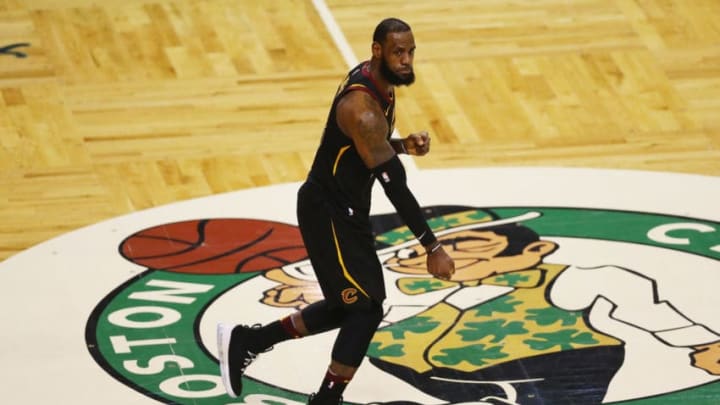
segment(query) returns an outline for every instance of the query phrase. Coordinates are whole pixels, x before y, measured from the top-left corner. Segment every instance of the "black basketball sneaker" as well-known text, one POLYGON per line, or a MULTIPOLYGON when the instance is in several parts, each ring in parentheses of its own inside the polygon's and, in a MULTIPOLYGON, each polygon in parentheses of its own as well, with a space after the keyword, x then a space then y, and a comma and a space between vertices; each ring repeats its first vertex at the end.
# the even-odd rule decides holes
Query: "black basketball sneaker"
POLYGON ((223 383, 229 396, 236 399, 242 392, 242 378, 247 368, 259 355, 248 347, 249 335, 254 328, 243 325, 234 325, 220 323, 217 327, 218 356, 221 374, 223 383))
POLYGON ((308 405, 339 405, 343 403, 343 400, 341 396, 338 400, 323 400, 320 398, 314 393, 313 392, 308 399, 308 405))

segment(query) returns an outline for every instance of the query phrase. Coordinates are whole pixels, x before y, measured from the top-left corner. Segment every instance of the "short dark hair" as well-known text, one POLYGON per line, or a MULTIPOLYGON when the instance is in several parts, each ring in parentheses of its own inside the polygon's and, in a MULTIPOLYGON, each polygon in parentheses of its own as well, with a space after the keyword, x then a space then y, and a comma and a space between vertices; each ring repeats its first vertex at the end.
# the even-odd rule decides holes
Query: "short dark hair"
POLYGON ((375 29, 373 36, 373 42, 384 43, 388 33, 404 32, 411 31, 411 27, 405 22, 399 19, 395 18, 386 18, 379 23, 375 29))

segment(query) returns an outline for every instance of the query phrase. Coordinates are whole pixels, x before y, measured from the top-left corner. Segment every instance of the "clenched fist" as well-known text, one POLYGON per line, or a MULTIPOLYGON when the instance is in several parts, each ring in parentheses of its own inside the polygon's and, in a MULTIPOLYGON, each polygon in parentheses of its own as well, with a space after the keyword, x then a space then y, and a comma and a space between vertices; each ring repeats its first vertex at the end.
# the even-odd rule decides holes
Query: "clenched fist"
POLYGON ((450 280, 455 272, 455 264, 452 258, 447 254, 442 246, 438 241, 436 246, 427 250, 427 266, 428 272, 437 278, 445 280, 450 280))

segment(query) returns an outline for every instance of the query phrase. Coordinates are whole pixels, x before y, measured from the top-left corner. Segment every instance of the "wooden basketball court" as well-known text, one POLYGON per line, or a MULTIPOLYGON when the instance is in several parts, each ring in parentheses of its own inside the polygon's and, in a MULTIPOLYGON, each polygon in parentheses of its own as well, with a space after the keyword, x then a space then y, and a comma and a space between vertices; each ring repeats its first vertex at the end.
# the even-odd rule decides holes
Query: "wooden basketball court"
POLYGON ((369 57, 372 31, 381 18, 395 15, 411 24, 416 38, 416 84, 398 90, 397 129, 401 134, 427 129, 433 138, 431 154, 408 162, 411 169, 538 166, 543 167, 607 168, 720 176, 720 3, 716 0, 625 0, 451 1, 243 0, 0 0, 0 262, 55 236, 128 213, 203 196, 303 180, 311 164, 335 89, 351 64, 369 57))
MULTIPOLYGON (((175 201, 239 189, 304 179, 309 167, 333 92, 349 66, 311 1, 174 1, 4 0, 0 2, 0 46, 29 42, 29 47, 16 48, 28 57, 0 54, 0 223, 0 260, 37 243, 103 219, 175 201)), ((414 162, 420 168, 534 165, 616 168, 720 175, 720 4, 716 1, 565 0, 528 2, 421 1, 407 2, 328 2, 328 7, 357 60, 369 57, 370 35, 376 23, 385 16, 400 16, 413 26, 418 46, 416 58, 417 84, 399 92, 397 128, 401 134, 427 128, 434 139, 431 154, 414 162)))

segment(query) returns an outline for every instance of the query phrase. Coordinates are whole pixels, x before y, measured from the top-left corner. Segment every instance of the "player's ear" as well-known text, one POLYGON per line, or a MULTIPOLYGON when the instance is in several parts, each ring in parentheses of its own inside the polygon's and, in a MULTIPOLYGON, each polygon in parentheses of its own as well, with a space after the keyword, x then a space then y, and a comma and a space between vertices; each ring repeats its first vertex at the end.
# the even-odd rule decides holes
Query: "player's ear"
POLYGON ((558 245, 551 241, 544 240, 540 240, 531 243, 526 246, 522 252, 537 255, 543 257, 551 253, 557 249, 558 245))
POLYGON ((371 48, 372 54, 374 58, 381 58, 382 54, 382 45, 378 42, 374 41, 376 42, 373 42, 371 48))

